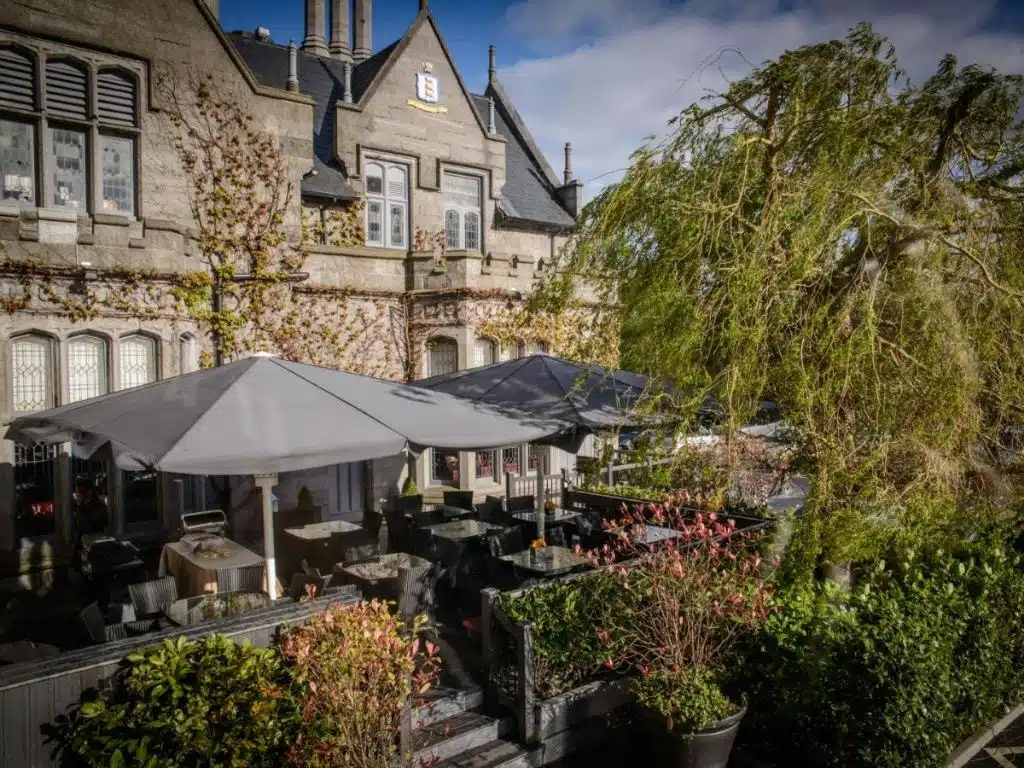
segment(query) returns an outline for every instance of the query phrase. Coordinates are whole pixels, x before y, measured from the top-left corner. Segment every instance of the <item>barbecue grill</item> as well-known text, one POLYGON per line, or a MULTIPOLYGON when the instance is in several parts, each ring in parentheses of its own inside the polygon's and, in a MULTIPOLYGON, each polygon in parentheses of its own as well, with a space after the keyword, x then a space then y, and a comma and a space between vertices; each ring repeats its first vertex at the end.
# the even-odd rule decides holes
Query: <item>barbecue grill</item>
POLYGON ((228 529, 228 521, 223 511, 219 509, 213 509, 196 512, 181 514, 181 539, 196 543, 209 538, 222 538, 226 536, 228 529))

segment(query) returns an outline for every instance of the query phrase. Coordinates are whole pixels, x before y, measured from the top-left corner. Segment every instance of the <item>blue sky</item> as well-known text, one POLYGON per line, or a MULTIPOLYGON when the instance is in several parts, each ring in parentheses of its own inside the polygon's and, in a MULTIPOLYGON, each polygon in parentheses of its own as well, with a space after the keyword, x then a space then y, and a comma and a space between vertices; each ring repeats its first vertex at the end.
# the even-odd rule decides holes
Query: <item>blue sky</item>
MULTIPOLYGON (((430 0, 430 7, 468 88, 479 93, 485 86, 488 44, 497 46, 499 77, 555 170, 561 170, 562 144, 572 141, 574 168, 588 196, 617 178, 632 151, 648 136, 664 134, 666 121, 688 105, 749 72, 755 64, 802 45, 838 38, 860 21, 867 20, 894 42, 901 64, 915 81, 924 80, 944 53, 955 53, 962 63, 975 63, 1009 72, 1024 72, 1024 0, 597 0, 430 0)), ((268 27, 275 42, 302 41, 304 0, 220 0, 222 25, 228 30, 268 27)), ((372 19, 375 51, 401 36, 418 12, 418 0, 375 0, 372 19)))

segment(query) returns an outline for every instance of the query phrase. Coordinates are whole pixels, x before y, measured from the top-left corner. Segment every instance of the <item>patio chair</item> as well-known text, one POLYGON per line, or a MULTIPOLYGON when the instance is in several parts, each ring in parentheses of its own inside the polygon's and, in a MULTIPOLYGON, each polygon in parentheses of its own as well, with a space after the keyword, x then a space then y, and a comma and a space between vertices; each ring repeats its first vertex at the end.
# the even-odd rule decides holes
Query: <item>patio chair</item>
POLYGON ((560 526, 554 526, 545 532, 546 541, 547 543, 553 546, 566 546, 565 530, 560 526))
POLYGON ((100 644, 145 634, 160 628, 159 619, 146 619, 106 625, 104 621, 98 602, 92 602, 80 612, 80 617, 91 640, 95 643, 100 644))
POLYGON ((435 563, 427 563, 406 568, 400 569, 397 584, 397 598, 398 610, 406 621, 410 621, 418 614, 430 609, 433 604, 433 584, 435 580, 435 563))
POLYGON ((328 555, 323 569, 332 568, 337 563, 351 564, 376 557, 379 553, 378 538, 365 529, 356 529, 358 530, 335 533, 330 536, 328 547, 328 555))
POLYGON ((520 528, 511 528, 503 531, 492 533, 487 536, 487 547, 491 557, 498 558, 504 555, 522 551, 525 547, 522 531, 520 528))
POLYGON ((254 565, 217 571, 217 580, 218 592, 230 592, 241 591, 264 592, 264 576, 266 569, 264 565, 254 565))
POLYGON ((322 595, 328 587, 332 579, 332 574, 322 575, 313 575, 301 573, 293 575, 289 591, 289 595, 293 600, 298 601, 306 596, 306 587, 311 584, 314 588, 314 597, 318 597, 322 595))
POLYGON ((484 522, 501 523, 506 519, 506 517, 501 499, 489 499, 486 501, 475 505, 475 509, 478 519, 484 522))
POLYGON ((160 614, 164 607, 178 599, 176 580, 173 576, 166 576, 159 579, 132 584, 128 586, 130 596, 137 615, 142 616, 150 616, 160 614))
POLYGON ((531 511, 535 511, 535 502, 533 494, 525 496, 511 497, 506 500, 506 508, 509 513, 514 513, 518 512, 531 511))
POLYGON ((445 505, 467 510, 473 510, 473 491, 445 491, 443 494, 443 500, 445 505))
POLYGON ((415 495, 413 496, 400 496, 394 500, 394 507, 405 514, 415 514, 423 510, 423 495, 415 495))

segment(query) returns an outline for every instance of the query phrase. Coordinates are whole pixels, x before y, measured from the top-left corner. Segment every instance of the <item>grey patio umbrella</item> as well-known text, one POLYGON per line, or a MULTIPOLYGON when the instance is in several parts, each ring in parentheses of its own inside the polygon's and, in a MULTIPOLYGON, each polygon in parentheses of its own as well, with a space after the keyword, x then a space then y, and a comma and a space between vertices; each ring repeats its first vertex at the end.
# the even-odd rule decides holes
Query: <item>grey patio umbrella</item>
POLYGON ((413 386, 454 395, 474 401, 492 405, 511 415, 536 418, 559 424, 558 432, 541 440, 571 450, 578 449, 579 441, 588 434, 608 429, 639 425, 651 418, 634 410, 649 381, 644 375, 577 363, 543 353, 538 353, 514 360, 419 380, 413 386))
MULTIPOLYGON (((648 383, 644 375, 577 363, 543 353, 538 353, 514 360, 419 380, 413 386, 458 396, 476 402, 492 405, 513 416, 539 419, 557 424, 557 431, 537 441, 575 452, 586 435, 604 430, 639 425, 652 419, 649 415, 637 412, 635 408, 648 383)), ((536 494, 538 532, 543 539, 544 521, 542 493, 536 494)))
POLYGON ((69 442, 76 457, 109 457, 122 469, 146 468, 188 474, 254 475, 263 490, 265 532, 269 573, 273 573, 273 540, 270 495, 277 473, 419 451, 427 447, 454 450, 483 449, 544 438, 558 428, 539 419, 513 421, 487 405, 388 381, 257 355, 247 359, 21 417, 12 422, 5 436, 8 440, 53 443, 69 442))

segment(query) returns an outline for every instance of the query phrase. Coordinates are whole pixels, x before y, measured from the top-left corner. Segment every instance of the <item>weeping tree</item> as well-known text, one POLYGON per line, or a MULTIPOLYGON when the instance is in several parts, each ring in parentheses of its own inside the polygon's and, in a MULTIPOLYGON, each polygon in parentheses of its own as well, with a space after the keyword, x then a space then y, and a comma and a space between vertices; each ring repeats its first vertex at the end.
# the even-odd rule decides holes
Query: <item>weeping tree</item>
POLYGON ((862 24, 845 38, 790 51, 672 119, 668 139, 639 148, 621 182, 607 189, 585 209, 577 236, 534 304, 549 307, 567 300, 573 281, 584 278, 623 309, 623 365, 672 381, 690 397, 676 407, 689 410, 711 393, 724 408, 726 434, 738 429, 766 397, 780 403, 792 425, 799 461, 813 484, 793 555, 805 565, 871 557, 895 537, 957 537, 1005 519, 1018 498, 1005 441, 1024 417, 1024 140, 1018 118, 1024 79, 944 59, 923 86, 910 83, 887 41, 862 24))

